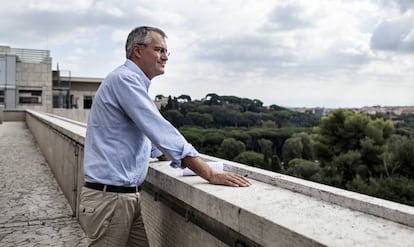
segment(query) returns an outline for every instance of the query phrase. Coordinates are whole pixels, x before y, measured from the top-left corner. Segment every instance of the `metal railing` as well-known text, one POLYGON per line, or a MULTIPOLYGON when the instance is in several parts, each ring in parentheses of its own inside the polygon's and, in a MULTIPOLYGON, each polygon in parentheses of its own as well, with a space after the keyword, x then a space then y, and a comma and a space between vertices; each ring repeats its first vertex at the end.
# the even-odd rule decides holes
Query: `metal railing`
POLYGON ((9 54, 16 55, 18 61, 31 62, 47 62, 51 59, 49 50, 28 49, 16 48, 10 48, 8 49, 2 49, 0 50, 0 54, 9 54))

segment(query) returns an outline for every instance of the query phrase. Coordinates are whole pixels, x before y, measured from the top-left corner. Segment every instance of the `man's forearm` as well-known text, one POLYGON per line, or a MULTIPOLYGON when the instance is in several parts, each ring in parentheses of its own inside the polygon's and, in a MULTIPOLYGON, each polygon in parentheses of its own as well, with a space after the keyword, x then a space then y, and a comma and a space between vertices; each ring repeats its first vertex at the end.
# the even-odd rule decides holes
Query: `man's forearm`
POLYGON ((206 162, 199 157, 194 157, 186 156, 182 161, 184 165, 193 171, 198 175, 206 180, 210 182, 213 172, 206 162))
POLYGON ((225 172, 221 173, 215 173, 209 166, 206 162, 199 157, 191 157, 187 156, 182 160, 183 164, 193 171, 198 175, 206 180, 211 184, 224 185, 238 187, 246 187, 252 184, 245 178, 237 174, 225 172))

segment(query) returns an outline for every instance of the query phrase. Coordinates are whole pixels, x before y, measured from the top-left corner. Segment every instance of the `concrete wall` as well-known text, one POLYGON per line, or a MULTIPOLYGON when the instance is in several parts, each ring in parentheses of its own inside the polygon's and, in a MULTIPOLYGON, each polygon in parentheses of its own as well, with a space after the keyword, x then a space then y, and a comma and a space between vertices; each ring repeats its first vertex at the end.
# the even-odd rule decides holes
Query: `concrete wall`
MULTIPOLYGON (((90 111, 90 109, 64 109, 54 108, 51 113, 55 115, 71 119, 84 123, 86 123, 87 122, 90 111)), ((82 94, 81 106, 83 107, 83 96, 82 94)))
POLYGON ((3 112, 3 121, 25 121, 26 113, 26 111, 24 110, 14 110, 4 109, 3 112))
POLYGON ((16 109, 29 109, 46 112, 51 112, 52 108, 52 87, 51 58, 50 58, 40 62, 27 62, 21 61, 16 63, 16 109), (38 89, 42 90, 42 104, 19 104, 19 90, 23 90, 25 89, 38 89))
MULTIPOLYGON (((399 204, 311 182, 208 156, 201 156, 208 161, 223 162, 225 171, 232 171, 248 177, 253 185, 247 188, 236 188, 211 185, 197 176, 182 176, 181 170, 171 168, 167 162, 151 161, 149 171, 141 193, 143 200, 142 211, 151 246, 329 246, 410 246, 414 241, 414 207, 399 204)), ((83 183, 82 168, 83 147, 85 132, 85 124, 51 115, 28 111, 26 121, 71 205, 75 215, 77 215, 78 199, 78 192, 83 183)))
POLYGON ((73 139, 67 133, 59 131, 58 126, 49 123, 51 122, 41 121, 34 115, 28 114, 26 118, 26 122, 35 138, 53 173, 72 209, 74 215, 76 215, 78 206, 78 192, 83 183, 83 169, 82 165, 83 153, 83 143, 79 143, 79 140, 73 139))
POLYGON ((16 102, 16 65, 16 56, 11 54, 0 54, 0 86, 1 90, 4 90, 4 104, 5 108, 15 108, 16 102))

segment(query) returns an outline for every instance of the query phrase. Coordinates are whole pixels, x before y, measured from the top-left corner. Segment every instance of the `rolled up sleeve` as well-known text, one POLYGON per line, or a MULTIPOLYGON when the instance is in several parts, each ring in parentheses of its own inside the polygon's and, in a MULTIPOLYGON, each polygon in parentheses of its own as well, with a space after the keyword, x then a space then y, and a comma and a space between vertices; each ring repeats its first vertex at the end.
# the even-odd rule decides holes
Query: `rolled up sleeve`
MULTIPOLYGON (((183 152, 181 156, 183 158, 188 156, 192 157, 196 157, 200 155, 199 154, 192 145, 188 143, 188 145, 187 145, 183 148, 183 152)), ((176 168, 180 168, 184 169, 186 167, 182 162, 181 163, 182 159, 178 160, 173 160, 170 164, 171 167, 176 168)))

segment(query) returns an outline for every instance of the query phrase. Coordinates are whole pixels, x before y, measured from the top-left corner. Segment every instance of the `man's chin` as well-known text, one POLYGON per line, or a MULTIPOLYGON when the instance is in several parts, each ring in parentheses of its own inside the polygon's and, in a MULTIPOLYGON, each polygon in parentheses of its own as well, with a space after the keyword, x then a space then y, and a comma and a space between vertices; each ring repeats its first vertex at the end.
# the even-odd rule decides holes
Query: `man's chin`
POLYGON ((155 77, 161 75, 165 74, 164 73, 164 71, 159 71, 153 76, 155 77))

